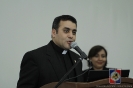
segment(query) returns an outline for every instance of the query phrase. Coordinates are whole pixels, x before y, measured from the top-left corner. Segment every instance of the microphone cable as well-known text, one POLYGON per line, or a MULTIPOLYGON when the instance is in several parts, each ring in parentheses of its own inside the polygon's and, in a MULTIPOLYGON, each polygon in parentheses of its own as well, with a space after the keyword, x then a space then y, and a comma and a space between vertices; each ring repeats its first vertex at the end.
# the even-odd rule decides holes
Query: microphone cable
POLYGON ((87 72, 88 72, 87 77, 87 81, 88 83, 90 70, 92 67, 92 65, 90 60, 88 58, 87 60, 89 64, 89 69, 88 69, 82 73, 74 77, 69 78, 65 80, 64 81, 64 82, 70 80, 81 76, 87 72))
MULTIPOLYGON (((74 77, 69 78, 63 81, 65 82, 72 79, 76 78, 81 76, 87 72, 89 73, 90 68, 88 69, 82 73, 74 77)), ((88 78, 88 77, 87 76, 87 78, 88 78)))

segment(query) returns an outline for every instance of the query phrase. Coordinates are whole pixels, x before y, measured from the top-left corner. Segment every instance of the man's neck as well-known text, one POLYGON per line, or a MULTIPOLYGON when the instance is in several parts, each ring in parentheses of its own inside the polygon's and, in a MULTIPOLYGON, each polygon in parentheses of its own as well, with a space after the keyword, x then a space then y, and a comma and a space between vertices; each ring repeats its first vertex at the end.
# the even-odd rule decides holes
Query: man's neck
POLYGON ((52 44, 54 48, 58 53, 62 54, 66 54, 67 52, 67 50, 65 50, 54 43, 54 41, 51 41, 52 44))

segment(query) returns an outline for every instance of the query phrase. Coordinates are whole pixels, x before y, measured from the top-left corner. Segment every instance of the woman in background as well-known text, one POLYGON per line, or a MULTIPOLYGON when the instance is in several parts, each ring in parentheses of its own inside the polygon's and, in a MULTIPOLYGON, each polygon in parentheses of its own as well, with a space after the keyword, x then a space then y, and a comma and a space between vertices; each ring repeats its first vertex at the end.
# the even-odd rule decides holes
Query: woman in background
POLYGON ((88 63, 89 69, 86 70, 82 72, 84 72, 84 78, 85 82, 89 82, 94 81, 99 79, 101 78, 98 78, 95 76, 100 74, 95 74, 90 76, 90 71, 93 70, 97 71, 104 70, 108 70, 110 69, 106 67, 107 65, 107 51, 104 47, 100 45, 95 45, 97 46, 92 47, 89 52, 88 55, 88 63))
POLYGON ((107 51, 104 47, 100 45, 95 45, 97 46, 92 47, 89 52, 88 55, 89 60, 88 61, 88 66, 93 68, 89 69, 91 70, 109 70, 109 68, 106 68, 107 64, 107 51))

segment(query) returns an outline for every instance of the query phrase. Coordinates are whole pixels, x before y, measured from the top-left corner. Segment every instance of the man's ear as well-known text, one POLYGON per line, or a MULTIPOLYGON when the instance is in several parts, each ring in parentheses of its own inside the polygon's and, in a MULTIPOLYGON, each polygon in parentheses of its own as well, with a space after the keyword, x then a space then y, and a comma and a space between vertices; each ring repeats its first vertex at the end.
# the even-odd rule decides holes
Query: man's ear
POLYGON ((56 34, 56 30, 54 29, 52 29, 51 34, 53 38, 54 38, 56 34))

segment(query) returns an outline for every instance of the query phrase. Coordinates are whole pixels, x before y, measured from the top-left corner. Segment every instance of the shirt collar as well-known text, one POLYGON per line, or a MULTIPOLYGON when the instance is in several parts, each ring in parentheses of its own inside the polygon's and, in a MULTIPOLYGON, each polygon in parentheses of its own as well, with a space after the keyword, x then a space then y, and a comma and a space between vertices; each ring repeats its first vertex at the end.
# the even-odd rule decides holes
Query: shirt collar
POLYGON ((58 53, 62 54, 66 54, 67 52, 67 50, 65 50, 56 45, 51 39, 51 43, 53 47, 58 53))

